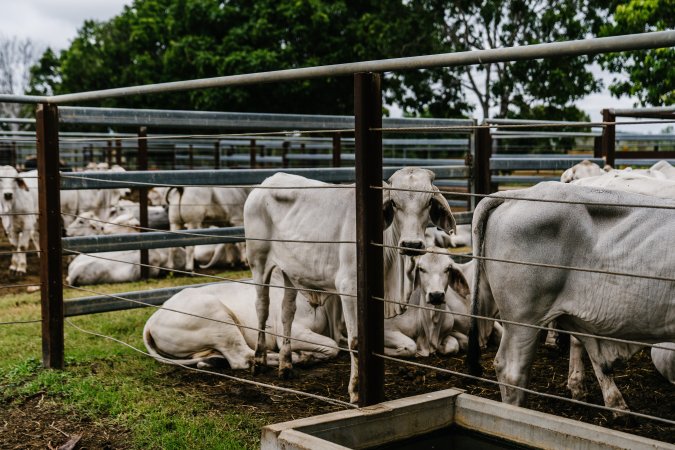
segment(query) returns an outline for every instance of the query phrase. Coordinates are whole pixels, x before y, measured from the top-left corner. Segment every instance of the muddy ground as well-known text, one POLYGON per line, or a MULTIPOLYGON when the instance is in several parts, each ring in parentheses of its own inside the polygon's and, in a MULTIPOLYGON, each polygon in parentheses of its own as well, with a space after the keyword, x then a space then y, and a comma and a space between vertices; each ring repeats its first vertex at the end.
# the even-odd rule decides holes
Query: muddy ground
MULTIPOLYGON (((64 415, 55 404, 59 400, 48 392, 24 400, 19 406, 0 405, 0 449, 41 449, 63 445, 74 435, 81 433, 82 437, 75 449, 129 449, 129 430, 121 429, 103 417, 95 421, 75 414, 64 415)), ((158 382, 170 385, 181 394, 200 393, 214 411, 234 410, 262 415, 268 424, 334 411, 341 408, 320 401, 242 384, 211 375, 198 373, 179 368, 162 371, 158 382)), ((643 350, 634 356, 623 369, 617 370, 615 380, 632 411, 670 419, 675 419, 675 386, 671 385, 654 370, 648 352, 643 350)), ((385 392, 389 400, 452 387, 462 388, 473 394, 499 400, 499 390, 489 383, 467 384, 464 379, 435 371, 386 362, 385 392)), ((645 419, 613 420, 610 413, 561 401, 530 396, 529 407, 541 411, 675 444, 675 427, 645 419)), ((273 371, 257 376, 255 380, 287 387, 347 401, 347 382, 349 374, 349 357, 343 354, 336 360, 310 368, 298 368, 296 380, 279 380, 273 371)), ((566 383, 568 354, 541 347, 533 368, 530 389, 569 398, 566 383)), ((432 357, 417 361, 466 373, 462 355, 455 357, 432 357)), ((602 404, 602 395, 587 361, 587 377, 588 403, 602 404)), ((36 255, 29 257, 29 275, 19 283, 39 283, 36 255)), ((10 257, 0 255, 0 283, 7 284, 13 282, 6 276, 10 257)), ((492 364, 495 348, 483 354, 483 363, 488 377, 495 378, 492 364)), ((250 379, 254 378, 248 372, 223 369, 224 373, 250 379)), ((2 291, 22 291, 26 288, 11 288, 2 291)), ((7 249, 1 242, 0 252, 7 249)))

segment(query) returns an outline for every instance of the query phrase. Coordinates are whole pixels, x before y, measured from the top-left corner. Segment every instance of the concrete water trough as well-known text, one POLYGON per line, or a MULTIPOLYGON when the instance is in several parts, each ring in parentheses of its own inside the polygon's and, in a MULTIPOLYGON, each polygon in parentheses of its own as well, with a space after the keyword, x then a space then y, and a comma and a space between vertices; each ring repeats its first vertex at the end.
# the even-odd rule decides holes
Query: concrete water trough
POLYGON ((267 426, 262 429, 261 449, 265 450, 354 449, 479 449, 526 448, 549 449, 675 449, 674 445, 540 412, 513 406, 467 394, 460 390, 451 389, 387 402, 369 407, 326 414, 267 426))

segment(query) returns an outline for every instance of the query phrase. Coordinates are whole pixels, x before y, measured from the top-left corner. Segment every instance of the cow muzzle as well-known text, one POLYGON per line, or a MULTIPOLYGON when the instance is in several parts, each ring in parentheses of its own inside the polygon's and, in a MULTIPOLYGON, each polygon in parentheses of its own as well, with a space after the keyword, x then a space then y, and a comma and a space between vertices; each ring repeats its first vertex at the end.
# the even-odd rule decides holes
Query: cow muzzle
POLYGON ((418 239, 414 241, 401 241, 399 245, 399 252, 404 255, 409 256, 419 255, 424 248, 424 243, 418 239))
POLYGON ((435 291, 437 292, 432 292, 428 293, 428 303, 432 304, 433 305, 439 305, 444 303, 445 299, 445 293, 442 291, 435 291))
POLYGON ((13 198, 13 193, 11 192, 4 192, 4 199, 7 200, 12 200, 13 198))

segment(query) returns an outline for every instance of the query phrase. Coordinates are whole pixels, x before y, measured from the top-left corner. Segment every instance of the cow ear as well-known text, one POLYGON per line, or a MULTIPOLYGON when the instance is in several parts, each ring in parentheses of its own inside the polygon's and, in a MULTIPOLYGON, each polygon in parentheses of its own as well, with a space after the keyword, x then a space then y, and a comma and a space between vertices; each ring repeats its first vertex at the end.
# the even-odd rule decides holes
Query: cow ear
POLYGON ((462 271, 457 268, 453 263, 450 269, 450 287, 461 296, 464 298, 470 298, 470 289, 467 281, 462 271))
POLYGON ((453 216, 449 205, 446 199, 442 196, 440 192, 434 194, 431 200, 430 219, 435 225, 449 234, 453 230, 456 234, 456 222, 453 216))
POLYGON ((26 191, 29 191, 29 188, 23 179, 24 178, 19 177, 16 177, 15 180, 19 188, 20 188, 26 191))
MULTIPOLYGON (((392 224, 394 217, 394 213, 393 202, 391 198, 390 191, 387 189, 383 189, 383 219, 384 223, 383 228, 386 229, 392 224)), ((390 186, 387 182, 383 182, 383 187, 386 188, 390 186)))

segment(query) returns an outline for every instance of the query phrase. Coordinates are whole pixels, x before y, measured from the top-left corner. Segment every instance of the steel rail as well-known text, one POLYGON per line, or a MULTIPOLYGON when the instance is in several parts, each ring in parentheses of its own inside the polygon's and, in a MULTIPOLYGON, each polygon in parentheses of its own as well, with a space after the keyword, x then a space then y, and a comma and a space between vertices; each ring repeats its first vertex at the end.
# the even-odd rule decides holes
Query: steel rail
POLYGON ((76 325, 71 320, 67 319, 64 321, 79 331, 84 333, 114 341, 123 345, 139 353, 155 359, 161 360, 169 364, 178 366, 193 371, 226 378, 232 380, 268 389, 278 390, 279 391, 307 397, 344 407, 357 408, 356 405, 335 399, 292 389, 245 379, 217 372, 196 368, 181 364, 166 358, 159 356, 154 356, 135 347, 128 343, 116 338, 84 329, 76 325))
POLYGON ((432 370, 470 379, 515 389, 530 394, 561 401, 572 403, 579 405, 613 412, 619 415, 629 415, 641 418, 665 423, 671 425, 675 425, 675 421, 672 420, 637 412, 588 403, 583 401, 541 392, 522 387, 485 378, 438 367, 401 359, 384 355, 377 353, 372 354, 383 359, 432 370))
POLYGON ((68 288, 91 293, 97 295, 124 301, 171 312, 186 315, 192 317, 223 324, 237 327, 241 329, 247 329, 252 331, 263 332, 273 336, 311 344, 328 348, 331 348, 351 353, 357 353, 357 350, 352 350, 338 346, 327 345, 303 339, 272 332, 268 330, 262 330, 258 328, 249 326, 234 322, 225 321, 188 312, 165 307, 161 305, 156 305, 151 303, 143 302, 139 300, 131 299, 112 294, 101 293, 96 291, 67 284, 64 285, 68 288))
MULTIPOLYGON (((495 198, 509 200, 517 200, 537 202, 550 203, 609 207, 620 207, 639 208, 675 210, 675 205, 671 206, 665 205, 659 205, 623 203, 612 203, 590 202, 563 200, 555 200, 536 198, 530 198, 514 197, 505 195, 481 194, 447 191, 442 192, 449 196, 465 196, 483 198, 495 198)), ((373 189, 427 193, 435 194, 439 192, 436 191, 417 189, 397 188, 381 186, 369 186, 373 189)), ((667 199, 661 199, 657 197, 652 198, 667 201, 667 199)))
MULTIPOLYGON (((389 72, 441 67, 449 67, 548 58, 552 57, 590 55, 600 53, 670 47, 675 45, 675 31, 660 31, 645 33, 571 41, 529 45, 514 47, 389 59, 282 70, 163 83, 33 98, 26 97, 23 101, 61 104, 130 96, 232 86, 238 86, 329 77, 345 76, 360 72, 389 72)), ((0 96, 0 102, 4 101, 21 100, 14 96, 0 96)))

